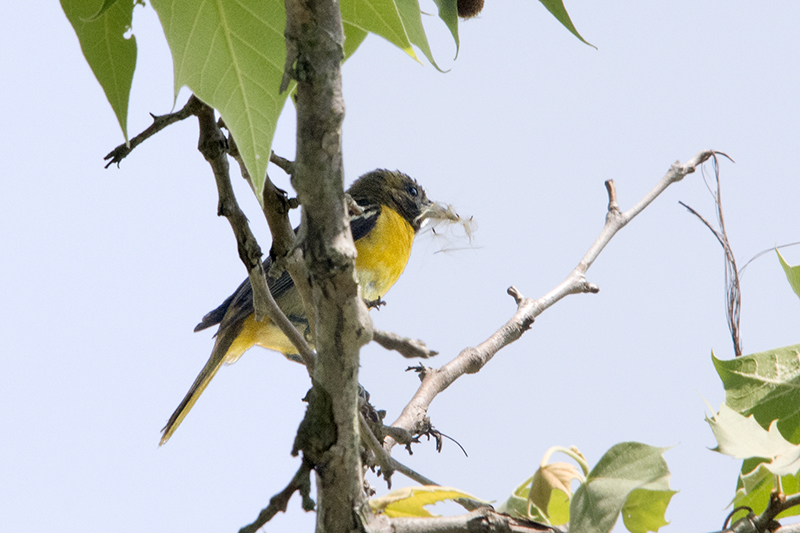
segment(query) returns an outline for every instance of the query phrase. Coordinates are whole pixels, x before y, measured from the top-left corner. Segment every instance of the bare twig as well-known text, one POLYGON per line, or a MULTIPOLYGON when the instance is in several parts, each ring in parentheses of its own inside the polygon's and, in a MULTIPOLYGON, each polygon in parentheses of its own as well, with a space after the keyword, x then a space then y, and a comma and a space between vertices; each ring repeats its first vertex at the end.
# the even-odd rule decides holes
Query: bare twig
POLYGON ((761 514, 756 516, 751 509, 748 514, 738 520, 728 528, 727 525, 729 519, 726 519, 723 530, 716 533, 724 533, 728 532, 741 533, 764 533, 768 532, 781 533, 796 533, 800 532, 800 524, 791 524, 786 526, 782 526, 774 519, 781 513, 793 507, 800 505, 800 494, 795 494, 790 496, 786 496, 776 491, 771 493, 767 507, 761 514))
POLYGON ((285 512, 289 501, 291 497, 296 491, 300 492, 302 499, 302 506, 305 511, 310 511, 314 510, 314 502, 310 496, 311 487, 310 484, 310 478, 311 466, 307 461, 303 460, 298 470, 286 488, 272 497, 268 506, 261 511, 254 522, 240 529, 238 533, 255 533, 275 516, 279 512, 285 512))
POLYGON ((151 114, 153 121, 152 125, 126 143, 121 144, 103 158, 109 161, 105 166, 106 169, 113 164, 118 164, 135 148, 141 143, 173 123, 183 120, 197 113, 202 102, 193 95, 192 95, 182 109, 174 113, 157 116, 151 114))
MULTIPOLYGON (((640 201, 624 213, 619 210, 616 199, 616 191, 612 181, 606 183, 609 201, 605 225, 600 234, 580 262, 564 281, 538 300, 527 299, 513 286, 508 291, 517 304, 517 309, 512 318, 480 345, 466 348, 454 359, 439 369, 426 369, 421 385, 400 416, 392 425, 412 431, 421 424, 431 403, 437 395, 464 374, 478 372, 499 350, 518 339, 532 325, 534 318, 567 295, 588 292, 592 293, 600 291, 597 286, 588 282, 584 275, 614 235, 645 208, 669 186, 695 171, 699 166, 717 153, 712 150, 704 150, 682 165, 677 161, 654 188, 640 201)), ((383 447, 389 451, 396 442, 388 436, 383 447)))
POLYGON ((728 325, 736 358, 743 354, 740 330, 740 321, 741 299, 739 272, 737 268, 735 258, 726 231, 722 207, 718 160, 715 153, 713 157, 713 164, 716 186, 713 190, 709 187, 714 199, 719 229, 715 229, 712 225, 695 210, 682 202, 678 202, 697 217, 714 235, 722 247, 725 255, 726 312, 728 325))
MULTIPOLYGON (((267 221, 273 240, 270 256, 274 258, 286 256, 295 246, 295 234, 288 217, 289 210, 298 205, 296 199, 290 199, 285 191, 276 187, 267 174, 266 176, 262 196, 263 212, 267 221)), ((229 153, 238 163, 243 177, 248 183, 255 194, 255 188, 236 144, 231 134, 228 134, 229 153)))
POLYGON ((270 162, 271 162, 283 170, 286 174, 290 175, 294 175, 294 163, 282 157, 277 155, 274 151, 271 151, 270 162))
POLYGON ((306 342, 303 336, 286 317, 275 302, 268 288, 261 259, 261 250, 249 227, 247 219, 237 203, 230 180, 227 152, 228 143, 215 121, 214 110, 202 102, 196 113, 200 126, 200 137, 198 148, 212 167, 217 184, 219 195, 218 214, 228 219, 236 237, 240 259, 245 264, 253 291, 253 297, 255 317, 259 321, 266 316, 275 323, 296 347, 301 358, 311 373, 314 366, 316 356, 306 342))
POLYGON ((393 350, 398 352, 406 358, 429 358, 438 354, 438 352, 428 349, 424 341, 403 337, 394 333, 373 329, 373 340, 387 350, 393 350))
MULTIPOLYGON (((304 306, 309 328, 313 337, 315 329, 315 315, 311 301, 311 291, 301 251, 297 246, 296 232, 292 228, 288 215, 290 210, 299 206, 297 198, 289 198, 285 191, 275 186, 267 173, 261 196, 262 210, 271 232, 272 242, 269 255, 272 260, 270 271, 266 273, 276 280, 286 269, 290 274, 304 306)), ((243 159, 231 134, 228 135, 229 153, 237 162, 245 179, 256 195, 256 190, 243 159)), ((277 164, 287 172, 294 171, 294 163, 271 152, 271 161, 277 164)), ((219 126, 224 127, 220 119, 219 126)))

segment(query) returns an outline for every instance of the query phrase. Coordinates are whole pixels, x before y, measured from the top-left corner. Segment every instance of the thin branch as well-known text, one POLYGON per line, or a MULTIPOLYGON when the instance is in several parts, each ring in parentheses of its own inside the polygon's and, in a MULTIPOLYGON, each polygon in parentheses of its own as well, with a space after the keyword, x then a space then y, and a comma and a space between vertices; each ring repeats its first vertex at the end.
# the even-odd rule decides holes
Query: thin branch
MULTIPOLYGON (((290 199, 285 191, 276 187, 267 174, 266 176, 262 194, 262 209, 268 224, 273 239, 270 254, 272 258, 284 257, 295 247, 295 234, 288 217, 289 211, 298 205, 297 199, 290 199)), ((238 163, 243 177, 248 183, 255 194, 255 187, 232 135, 228 133, 229 153, 238 163)))
POLYGON ((410 339, 391 332, 373 329, 373 340, 387 350, 393 350, 398 352, 406 358, 431 358, 439 353, 436 351, 430 350, 422 340, 410 339))
POLYGON ((199 99, 192 95, 182 109, 174 113, 158 116, 151 114, 153 121, 152 125, 126 143, 121 144, 103 158, 109 161, 105 166, 106 169, 113 164, 119 165, 122 160, 134 150, 138 145, 168 126, 174 123, 185 119, 191 116, 196 115, 202 103, 199 99))
POLYGON ((288 485, 280 492, 274 495, 270 500, 269 505, 260 512, 256 520, 252 523, 239 529, 239 533, 255 533, 275 516, 279 512, 285 512, 289 501, 294 492, 299 491, 303 500, 302 506, 305 511, 310 511, 314 510, 314 502, 310 496, 311 487, 310 484, 310 478, 311 466, 307 461, 303 460, 298 470, 288 485))
POLYGON ((249 227, 248 220, 237 203, 230 179, 227 155, 228 143, 215 121, 214 110, 202 102, 196 114, 200 125, 200 139, 197 147, 212 167, 219 192, 218 214, 227 218, 235 234, 240 258, 246 267, 252 288, 255 318, 259 321, 266 316, 275 323, 296 347, 303 362, 311 372, 314 366, 316 357, 301 334, 278 307, 268 288, 261 259, 262 252, 249 227))
POLYGON ((728 527, 728 522, 733 512, 726 519, 722 530, 714 533, 764 533, 768 532, 779 533, 800 533, 800 524, 792 524, 782 527, 775 519, 779 514, 793 507, 800 505, 800 493, 788 496, 774 490, 770 495, 767 507, 760 515, 756 516, 750 508, 743 507, 738 510, 746 509, 750 512, 728 527))
POLYGON ((290 175, 294 175, 294 163, 282 157, 277 155, 274 151, 271 151, 270 162, 271 162, 283 170, 286 174, 290 175))
POLYGON ((767 508, 762 514, 755 518, 754 523, 758 531, 768 531, 774 523, 775 518, 781 513, 793 507, 800 505, 800 494, 795 494, 790 496, 786 496, 780 493, 774 492, 770 495, 770 499, 767 508))
MULTIPOLYGON (((534 318, 567 295, 587 292, 594 293, 600 291, 597 286, 588 282, 585 276, 586 272, 615 234, 644 209, 669 186, 695 171, 701 164, 714 156, 714 150, 705 150, 695 155, 687 164, 674 163, 666 174, 652 190, 641 200, 626 212, 620 212, 616 199, 616 190, 612 182, 606 184, 609 202, 605 225, 597 238, 580 262, 564 281, 538 300, 527 299, 513 286, 508 291, 517 304, 516 314, 478 347, 466 347, 457 357, 439 369, 427 369, 418 390, 393 425, 413 432, 422 425, 429 406, 436 396, 464 374, 478 372, 498 351, 519 338, 532 326, 534 318)), ((383 448, 389 450, 397 443, 388 436, 383 448)))
MULTIPOLYGON (((269 255, 272 260, 270 271, 266 273, 274 279, 278 278, 284 270, 288 271, 302 300, 309 327, 313 337, 315 329, 315 315, 311 300, 311 291, 301 251, 297 246, 296 233, 292 227, 288 215, 290 210, 299 206, 298 198, 289 198, 285 191, 275 186, 267 173, 261 196, 262 210, 271 232, 272 242, 269 255)), ((233 137, 229 131, 229 154, 237 161, 243 177, 256 195, 256 189, 233 137)), ((289 173, 294 171, 294 163, 271 152, 271 161, 289 173)), ((218 125, 225 127, 220 118, 218 125)))

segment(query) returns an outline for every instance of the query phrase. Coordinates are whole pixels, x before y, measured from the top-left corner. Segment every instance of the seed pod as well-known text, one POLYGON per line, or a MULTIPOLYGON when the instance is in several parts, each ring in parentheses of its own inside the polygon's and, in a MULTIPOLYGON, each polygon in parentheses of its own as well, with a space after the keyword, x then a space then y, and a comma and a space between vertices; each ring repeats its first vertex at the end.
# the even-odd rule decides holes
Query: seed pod
POLYGON ((457 6, 458 16, 465 19, 471 18, 477 16, 482 10, 484 6, 484 0, 457 0, 457 6))

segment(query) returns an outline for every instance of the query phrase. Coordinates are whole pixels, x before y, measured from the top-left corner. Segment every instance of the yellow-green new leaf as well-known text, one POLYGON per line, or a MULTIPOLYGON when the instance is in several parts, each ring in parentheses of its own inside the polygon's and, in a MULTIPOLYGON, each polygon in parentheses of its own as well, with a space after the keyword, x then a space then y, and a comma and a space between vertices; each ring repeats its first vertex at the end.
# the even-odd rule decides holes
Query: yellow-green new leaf
POLYGON ((374 513, 382 512, 391 517, 430 517, 435 516, 425 509, 425 506, 448 500, 466 499, 482 501, 469 494, 452 488, 436 486, 421 486, 419 487, 410 487, 394 490, 382 497, 370 499, 369 503, 374 513))
MULTIPOLYGON (((583 481, 583 476, 573 465, 563 462, 556 462, 539 468, 534 475, 531 483, 531 487, 528 499, 540 509, 545 510, 549 517, 549 509, 551 501, 551 497, 556 490, 565 495, 568 501, 571 494, 571 484, 573 480, 583 481)), ((557 524, 560 522, 550 522, 557 524)))
POLYGON ((631 533, 645 533, 649 531, 656 531, 670 522, 665 520, 665 512, 672 497, 678 491, 668 490, 655 490, 637 489, 630 493, 621 512, 625 526, 631 533))
POLYGON ((781 265, 792 288, 796 295, 800 298, 800 265, 791 267, 784 259, 778 250, 776 249, 777 254, 781 265))
POLYGON ((125 33, 130 29, 134 4, 132 1, 118 1, 112 4, 107 4, 101 1, 89 2, 85 0, 61 0, 61 5, 77 36, 82 50, 87 62, 104 91, 121 127, 124 137, 127 142, 127 117, 130 93, 137 55, 137 48, 134 36, 125 39, 125 33))

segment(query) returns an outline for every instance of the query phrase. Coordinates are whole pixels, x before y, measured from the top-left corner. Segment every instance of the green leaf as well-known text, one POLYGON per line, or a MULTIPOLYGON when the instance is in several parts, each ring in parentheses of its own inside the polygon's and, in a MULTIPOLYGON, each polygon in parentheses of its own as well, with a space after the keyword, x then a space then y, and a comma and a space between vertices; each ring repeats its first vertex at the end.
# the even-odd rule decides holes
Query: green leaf
POLYGON ((786 262, 778 250, 776 248, 776 252, 790 285, 797 296, 800 297, 800 265, 792 267, 786 262))
MULTIPOLYGON (((736 507, 746 506, 752 509, 755 514, 759 515, 765 511, 769 502, 771 492, 773 488, 772 479, 765 479, 755 486, 746 491, 742 477, 755 470, 764 459, 758 458, 744 459, 737 487, 736 494, 733 501, 736 507)), ((781 476, 781 484, 785 494, 793 494, 800 493, 800 478, 793 475, 781 476)), ((794 506, 781 513, 777 518, 800 515, 800 507, 794 506)), ((747 515, 747 510, 737 512, 732 518, 732 522, 747 515)))
MULTIPOLYGON (((419 60, 411 45, 417 46, 425 55, 434 67, 441 71, 433 57, 422 22, 420 9, 418 0, 341 0, 340 5, 343 20, 366 31, 374 33, 383 37, 400 48, 417 61, 419 60)), ((448 13, 446 9, 444 15, 439 15, 447 24, 448 13)), ((455 37, 457 43, 457 25, 455 37)))
POLYGON ((374 512, 382 512, 391 517, 429 517, 434 516, 424 507, 445 500, 469 499, 477 501, 482 501, 467 493, 452 488, 437 486, 420 486, 418 487, 410 487, 394 490, 382 497, 370 499, 369 504, 374 512))
POLYGON ((286 54, 284 37, 285 21, 284 4, 282 0, 217 0, 213 2, 198 2, 191 0, 153 0, 152 4, 159 16, 173 56, 175 95, 183 85, 189 87, 196 96, 219 112, 236 141, 252 179, 256 194, 260 198, 276 124, 290 90, 279 94, 286 54))
POLYGON ((420 48, 430 62, 437 70, 442 71, 434 60, 422 22, 420 9, 418 0, 395 0, 407 34, 411 43, 420 48))
POLYGON ((394 0, 340 0, 340 8, 343 20, 365 31, 371 32, 381 36, 404 51, 414 59, 418 59, 413 49, 397 6, 394 0))
POLYGON ((584 39, 578 32, 572 22, 562 1, 563 0, 539 0, 553 16, 567 29, 580 40, 586 44, 596 49, 596 47, 584 39))
POLYGON ((434 3, 437 5, 439 18, 445 23, 450 31, 456 46, 456 52, 455 57, 457 57, 460 46, 460 43, 458 31, 458 17, 457 0, 434 0, 434 3))
POLYGON ((658 448, 639 443, 631 442, 615 445, 604 455, 575 493, 570 506, 570 530, 592 533, 608 533, 624 508, 628 514, 625 523, 640 529, 634 531, 656 531, 663 523, 663 512, 673 492, 669 487, 669 471, 662 455, 666 448, 658 448), (636 496, 630 502, 631 494, 638 490, 656 493, 636 496), (654 519, 658 515, 660 520, 654 519))
POLYGON ((134 4, 132 1, 116 2, 108 7, 100 1, 90 2, 83 0, 61 0, 61 5, 79 40, 82 51, 96 78, 102 87, 119 123, 126 141, 128 140, 127 129, 127 118, 130 92, 136 63, 137 49, 135 37, 125 38, 125 33, 130 29, 134 4))
POLYGON ((762 427, 767 428, 773 420, 779 419, 778 428, 791 443, 800 443, 800 345, 793 345, 764 352, 756 353, 726 361, 717 359, 712 352, 712 361, 723 383, 726 395, 725 403, 738 413, 745 415, 753 415, 762 427))
POLYGON ((88 22, 93 21, 97 19, 101 16, 112 6, 118 1, 116 0, 104 0, 103 4, 98 12, 85 20, 88 22))
POLYGON ((343 22, 344 33, 345 37, 344 48, 344 52, 345 60, 351 56, 365 39, 368 34, 368 32, 347 22, 343 22))

